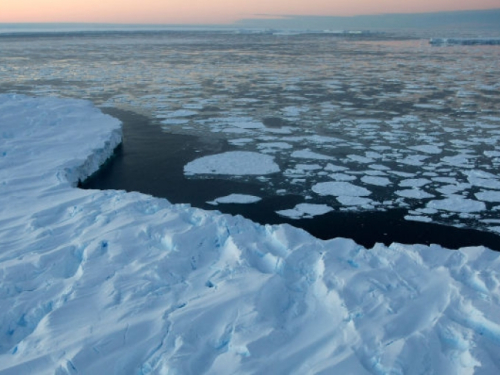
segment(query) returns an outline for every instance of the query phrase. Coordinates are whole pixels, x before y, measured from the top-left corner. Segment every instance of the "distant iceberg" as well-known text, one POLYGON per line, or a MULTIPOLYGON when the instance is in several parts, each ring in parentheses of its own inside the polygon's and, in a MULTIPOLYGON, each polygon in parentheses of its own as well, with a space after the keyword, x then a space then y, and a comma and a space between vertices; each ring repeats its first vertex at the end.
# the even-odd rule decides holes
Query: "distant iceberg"
POLYGON ((500 45, 500 38, 431 38, 429 42, 432 45, 500 45))

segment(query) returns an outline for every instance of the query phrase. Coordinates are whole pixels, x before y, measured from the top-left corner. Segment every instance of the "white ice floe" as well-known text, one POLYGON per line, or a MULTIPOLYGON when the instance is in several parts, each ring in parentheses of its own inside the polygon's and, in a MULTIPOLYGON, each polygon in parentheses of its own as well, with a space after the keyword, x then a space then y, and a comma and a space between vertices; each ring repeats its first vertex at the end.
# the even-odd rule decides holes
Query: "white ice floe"
POLYGON ((329 163, 328 163, 324 169, 327 171, 330 171, 335 172, 348 170, 348 168, 347 167, 339 166, 329 163))
POLYGON ((276 213, 282 216, 294 219, 310 218, 330 212, 333 210, 330 206, 323 204, 316 204, 302 203, 296 205, 293 209, 289 209, 276 211, 276 213))
POLYGON ((442 151, 443 150, 439 147, 435 145, 421 145, 417 146, 412 146, 408 148, 410 149, 426 153, 431 154, 440 154, 442 151))
POLYGON ((346 195, 344 196, 337 196, 336 199, 339 203, 345 206, 365 206, 371 208, 373 208, 372 204, 373 202, 374 201, 368 198, 357 196, 350 196, 346 195))
POLYGON ((432 219, 428 217, 424 216, 414 215, 407 215, 403 218, 406 220, 411 221, 425 222, 428 223, 432 222, 432 219))
POLYGON ((500 181, 497 176, 490 173, 478 170, 474 170, 476 171, 471 171, 467 173, 467 178, 470 184, 478 187, 492 189, 496 189, 500 190, 500 181))
POLYGON ((217 198, 215 200, 208 202, 207 203, 215 205, 220 204, 248 204, 255 203, 261 200, 261 198, 256 196, 243 194, 231 194, 226 196, 217 198))
POLYGON ((352 175, 350 175, 343 173, 332 173, 334 174, 329 174, 329 177, 334 180, 339 181, 353 181, 357 179, 357 177, 352 175))
POLYGON ((500 282, 500 259, 497 253, 481 246, 450 251, 435 245, 377 245, 368 250, 350 240, 340 238, 323 241, 290 226, 259 225, 243 218, 202 210, 137 193, 76 189, 76 182, 96 170, 120 141, 119 122, 102 114, 88 102, 47 98, 30 99, 22 96, 0 95, 0 346, 0 371, 2 375, 90 374, 101 375, 124 374, 361 374, 386 373, 495 374, 500 372, 500 282))
POLYGON ((284 142, 264 142, 266 143, 261 143, 256 146, 260 150, 271 150, 275 149, 278 150, 291 149, 293 146, 291 144, 284 142))
POLYGON ((270 156, 254 152, 242 151, 231 151, 220 154, 205 156, 194 160, 185 165, 184 172, 186 175, 205 174, 236 175, 263 175, 275 173, 280 171, 279 166, 274 162, 274 158, 270 156))
POLYGON ((399 186, 404 187, 421 187, 431 183, 431 181, 427 179, 423 178, 418 178, 416 179, 405 179, 401 181, 400 180, 399 186))
POLYGON ((322 169, 322 168, 320 165, 316 164, 296 164, 295 168, 299 170, 310 171, 312 171, 322 169))
POLYGON ((399 190, 395 191, 395 194, 402 197, 416 199, 425 199, 432 198, 435 196, 422 190, 417 188, 413 188, 411 189, 399 190))
POLYGON ((384 177, 372 176, 363 176, 361 179, 361 181, 367 184, 369 184, 377 186, 387 186, 391 184, 391 182, 388 178, 384 177))
POLYGON ((482 191, 475 194, 476 198, 481 201, 492 202, 500 202, 500 191, 482 191))
POLYGON ((312 188, 314 192, 320 195, 346 196, 353 196, 357 197, 366 196, 370 195, 371 193, 368 189, 358 186, 352 184, 348 182, 330 182, 323 182, 315 184, 312 188))
POLYGON ((375 161, 371 158, 353 154, 350 155, 347 155, 347 158, 351 160, 359 163, 366 164, 372 163, 375 161))
POLYGON ((291 157, 298 158, 310 159, 319 160, 328 160, 333 159, 332 157, 314 152, 309 150, 310 149, 305 149, 303 150, 299 150, 292 152, 291 157))
POLYGON ((427 203, 427 207, 439 210, 442 210, 454 212, 468 213, 473 212, 479 212, 486 209, 484 202, 468 199, 458 195, 451 195, 446 198, 439 200, 433 200, 427 203))

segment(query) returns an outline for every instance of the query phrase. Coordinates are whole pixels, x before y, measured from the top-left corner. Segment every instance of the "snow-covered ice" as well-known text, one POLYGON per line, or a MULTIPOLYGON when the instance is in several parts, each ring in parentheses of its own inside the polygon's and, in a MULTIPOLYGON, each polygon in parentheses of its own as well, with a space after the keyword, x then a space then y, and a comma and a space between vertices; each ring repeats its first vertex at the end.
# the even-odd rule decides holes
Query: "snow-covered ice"
POLYGON ((395 193, 396 195, 407 198, 418 199, 425 199, 434 197, 433 195, 426 192, 420 189, 416 188, 411 188, 413 189, 397 190, 395 193))
MULTIPOLYGON (((119 121, 100 113, 89 102, 64 99, 0 95, 0 312, 0 371, 1 375, 48 374, 232 374, 236 373, 303 374, 461 373, 492 374, 500 372, 500 260, 497 253, 481 246, 450 251, 435 245, 377 245, 369 251, 350 240, 339 238, 324 242, 288 225, 262 226, 245 219, 202 210, 137 193, 76 189, 77 182, 96 170, 120 141, 119 121)), ((370 191, 342 181, 315 185, 318 194, 333 194, 359 200, 370 191)), ((429 202, 429 208, 445 209, 461 207, 461 213, 481 210, 484 203, 455 196, 429 202)), ((212 168, 226 172, 233 155, 223 154, 200 167, 204 174, 212 168)), ((267 157, 264 171, 276 170, 277 166, 267 157)), ((251 157, 265 157, 254 152, 251 157)))
POLYGON ((361 181, 367 184, 369 184, 379 186, 387 186, 391 184, 391 182, 388 178, 384 177, 372 176, 365 176, 361 178, 361 181))
POLYGON ((274 158, 268 155, 254 152, 242 151, 231 151, 226 153, 205 156, 194 160, 185 165, 184 172, 186 175, 205 174, 238 175, 263 175, 275 173, 280 171, 279 166, 274 162, 274 158))
POLYGON ((249 195, 243 194, 231 194, 226 196, 217 198, 214 200, 208 203, 216 205, 217 204, 248 204, 255 203, 261 200, 261 198, 256 196, 249 195))
POLYGON ((439 200, 433 200, 428 202, 426 207, 435 209, 455 212, 468 213, 473 212, 477 212, 487 209, 484 203, 480 201, 471 200, 458 195, 449 195, 447 198, 439 200))
POLYGON ((481 201, 492 202, 500 202, 500 191, 482 191, 475 194, 476 198, 481 201))
POLYGON ((314 192, 320 195, 346 196, 352 196, 357 197, 370 195, 371 193, 368 189, 352 184, 348 182, 324 182, 316 184, 311 188, 314 192))
POLYGON ((327 205, 323 204, 318 204, 300 203, 302 204, 297 204, 294 208, 290 209, 276 211, 279 215, 287 217, 294 219, 309 218, 327 213, 333 211, 333 209, 327 205))

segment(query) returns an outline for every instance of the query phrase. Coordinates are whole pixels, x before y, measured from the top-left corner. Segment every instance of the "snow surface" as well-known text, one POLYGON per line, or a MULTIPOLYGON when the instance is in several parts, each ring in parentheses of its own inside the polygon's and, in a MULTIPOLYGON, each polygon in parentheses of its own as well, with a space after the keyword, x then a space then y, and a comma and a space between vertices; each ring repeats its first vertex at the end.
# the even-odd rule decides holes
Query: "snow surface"
POLYGON ((262 226, 245 219, 202 210, 137 193, 76 189, 76 182, 94 172, 120 141, 119 123, 83 101, 0 95, 0 312, 0 371, 1 375, 48 374, 376 374, 392 373, 491 374, 500 372, 500 261, 497 253, 483 247, 464 248, 453 252, 437 246, 377 245, 368 251, 347 238, 322 241, 288 225, 262 226))

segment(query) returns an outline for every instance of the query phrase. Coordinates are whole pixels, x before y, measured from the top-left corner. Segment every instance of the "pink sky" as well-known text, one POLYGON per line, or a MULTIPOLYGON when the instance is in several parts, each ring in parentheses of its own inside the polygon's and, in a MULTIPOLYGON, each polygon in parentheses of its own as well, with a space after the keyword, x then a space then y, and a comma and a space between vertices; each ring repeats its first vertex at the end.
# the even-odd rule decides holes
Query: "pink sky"
POLYGON ((427 12, 500 8, 500 0, 346 0, 342 1, 328 0, 0 0, 0 22, 70 22, 127 23, 204 24, 217 24, 230 23, 243 18, 254 18, 256 14, 345 16, 370 14, 427 12))

